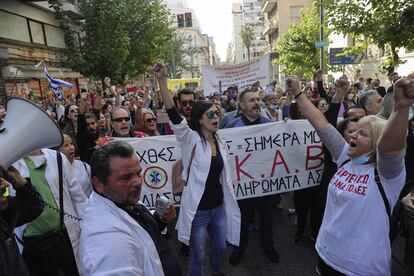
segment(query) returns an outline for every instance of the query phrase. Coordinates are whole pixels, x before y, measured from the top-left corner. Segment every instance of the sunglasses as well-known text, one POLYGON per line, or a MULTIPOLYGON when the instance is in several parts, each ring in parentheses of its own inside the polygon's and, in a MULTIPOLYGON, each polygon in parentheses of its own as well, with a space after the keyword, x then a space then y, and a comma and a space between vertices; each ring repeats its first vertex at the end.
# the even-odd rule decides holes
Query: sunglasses
POLYGON ((121 122, 125 120, 127 122, 131 121, 130 120, 130 117, 122 117, 118 118, 113 118, 112 121, 119 122, 121 122))
POLYGON ((156 118, 149 118, 147 119, 146 120, 147 123, 155 122, 156 120, 156 118))
POLYGON ((181 106, 185 107, 188 106, 186 105, 193 106, 194 102, 195 101, 190 100, 188 101, 181 101, 180 104, 181 106))
POLYGON ((210 111, 205 113, 205 115, 206 115, 208 119, 213 119, 215 116, 220 117, 221 114, 220 113, 217 109, 216 111, 210 111))

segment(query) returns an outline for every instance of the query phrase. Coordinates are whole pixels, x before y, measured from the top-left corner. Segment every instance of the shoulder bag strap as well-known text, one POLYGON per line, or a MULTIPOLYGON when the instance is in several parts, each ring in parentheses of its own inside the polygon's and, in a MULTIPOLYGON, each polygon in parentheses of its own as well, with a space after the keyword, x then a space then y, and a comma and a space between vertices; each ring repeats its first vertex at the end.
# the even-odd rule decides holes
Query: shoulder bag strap
POLYGON ((344 167, 343 166, 351 161, 351 159, 348 159, 344 161, 338 168, 344 167))
POLYGON ((58 167, 59 185, 59 199, 60 217, 60 228, 63 229, 64 227, 64 217, 63 198, 63 178, 62 161, 62 157, 60 153, 60 152, 57 151, 57 159, 58 167))
POLYGON ((186 184, 187 185, 189 177, 190 171, 191 166, 192 162, 193 159, 195 154, 196 145, 196 143, 193 147, 191 154, 190 162, 189 163, 187 175, 186 184))
POLYGON ((374 175, 376 184, 377 184, 379 190, 384 203, 389 221, 391 220, 391 208, 389 202, 382 185, 380 179, 379 174, 377 168, 375 168, 374 175))

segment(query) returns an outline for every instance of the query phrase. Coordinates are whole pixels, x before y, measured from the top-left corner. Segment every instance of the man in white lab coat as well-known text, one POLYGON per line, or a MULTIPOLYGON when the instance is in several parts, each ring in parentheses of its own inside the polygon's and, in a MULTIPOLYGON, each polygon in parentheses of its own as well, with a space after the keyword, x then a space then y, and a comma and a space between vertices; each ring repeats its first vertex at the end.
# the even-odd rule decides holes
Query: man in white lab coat
POLYGON ((111 141, 94 152, 91 159, 92 181, 94 189, 90 197, 81 226, 80 254, 82 275, 182 275, 182 267, 178 256, 173 248, 160 232, 166 225, 176 217, 175 209, 171 201, 163 216, 152 215, 146 207, 139 202, 142 181, 141 166, 137 156, 132 147, 124 141, 111 141))

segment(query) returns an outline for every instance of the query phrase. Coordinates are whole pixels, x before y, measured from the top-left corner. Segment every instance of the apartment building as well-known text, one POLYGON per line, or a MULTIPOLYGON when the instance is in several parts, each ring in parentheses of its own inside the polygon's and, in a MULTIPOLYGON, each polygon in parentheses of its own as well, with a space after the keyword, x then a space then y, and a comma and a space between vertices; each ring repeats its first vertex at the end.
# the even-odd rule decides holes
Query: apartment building
POLYGON ((265 54, 264 49, 266 45, 262 35, 264 28, 263 22, 259 20, 258 15, 261 9, 261 2, 256 0, 245 0, 238 3, 233 3, 232 11, 233 19, 233 30, 231 42, 229 42, 226 60, 228 64, 233 64, 245 62, 249 60, 247 48, 244 45, 240 35, 243 26, 249 26, 253 32, 253 40, 251 41, 250 52, 250 59, 260 57, 265 54))
POLYGON ((186 54, 185 58, 189 67, 187 71, 182 72, 180 78, 196 78, 200 77, 201 71, 201 65, 210 64, 218 64, 220 60, 216 52, 214 39, 206 34, 202 33, 201 27, 195 12, 189 6, 185 0, 166 0, 167 7, 174 16, 173 23, 178 30, 178 33, 184 37, 185 41, 184 46, 186 54), (187 17, 189 13, 191 17, 191 24, 187 24, 187 17), (179 16, 183 16, 183 18, 179 18, 179 16), (181 19, 185 21, 181 23, 181 19))
MULTIPOLYGON (((42 60, 47 64, 50 74, 54 77, 66 80, 75 85, 71 88, 65 89, 65 93, 74 94, 79 93, 79 86, 86 86, 86 79, 81 76, 78 72, 74 72, 69 68, 62 67, 62 63, 65 59, 64 48, 65 50, 64 32, 59 28, 60 23, 55 20, 53 11, 49 7, 47 1, 28 1, 9 0, 0 2, 0 102, 7 96, 16 95, 43 98, 50 92, 49 85, 41 68, 37 68, 34 66, 42 60)), ((65 0, 63 7, 69 17, 75 20, 83 17, 78 7, 76 0, 65 0)))

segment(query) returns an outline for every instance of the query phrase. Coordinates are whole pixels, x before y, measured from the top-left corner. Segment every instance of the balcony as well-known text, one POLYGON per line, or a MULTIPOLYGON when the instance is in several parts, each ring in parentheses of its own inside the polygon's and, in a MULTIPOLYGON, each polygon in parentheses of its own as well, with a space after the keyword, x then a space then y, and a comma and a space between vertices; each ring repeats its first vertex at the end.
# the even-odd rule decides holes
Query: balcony
POLYGON ((268 13, 274 9, 277 5, 277 0, 266 0, 268 1, 263 1, 262 3, 262 7, 260 12, 263 13, 268 13))
POLYGON ((78 0, 67 0, 63 1, 63 10, 66 12, 67 16, 71 18, 72 19, 84 19, 84 17, 79 7, 80 4, 78 0))
POLYGON ((267 20, 264 24, 263 32, 262 34, 263 36, 272 34, 273 33, 277 31, 278 27, 278 22, 277 17, 274 17, 274 18, 267 20))
MULTIPOLYGON (((74 19, 84 19, 84 16, 81 11, 79 7, 79 0, 63 0, 63 9, 66 13, 69 18, 74 19)), ((50 9, 48 1, 42 0, 25 0, 25 2, 32 4, 32 5, 45 10, 53 12, 53 11, 54 10, 50 9)))

